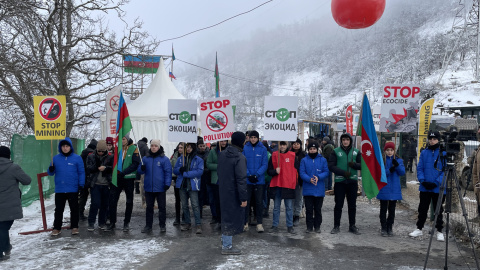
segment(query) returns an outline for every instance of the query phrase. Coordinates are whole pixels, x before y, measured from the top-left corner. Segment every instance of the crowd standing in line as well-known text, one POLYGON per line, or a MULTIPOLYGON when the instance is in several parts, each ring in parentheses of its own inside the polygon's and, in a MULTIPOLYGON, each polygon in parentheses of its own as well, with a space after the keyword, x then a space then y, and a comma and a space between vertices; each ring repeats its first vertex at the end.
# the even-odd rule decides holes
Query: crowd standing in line
MULTIPOLYGON (((152 139, 148 149, 147 138, 142 138, 136 146, 128 135, 122 138, 122 170, 113 171, 115 149, 112 137, 97 142, 94 138, 80 156, 75 153, 71 140, 67 137, 58 143, 58 152, 48 167, 48 175, 55 175, 55 218, 51 235, 56 236, 61 233, 64 208, 67 200, 70 208, 70 228, 73 235, 79 234, 79 220, 88 219, 87 231, 93 232, 96 227, 104 232, 116 229, 118 199, 123 190, 126 195, 126 206, 123 231, 129 231, 134 192, 144 198, 145 225, 141 233, 151 233, 153 229, 154 205, 157 201, 160 232, 166 232, 166 191, 174 185, 175 203, 175 226, 181 225, 181 231, 191 230, 195 221, 195 234, 202 234, 202 207, 209 204, 212 217, 210 224, 215 224, 215 230, 221 230, 222 254, 231 255, 241 254, 240 250, 232 245, 233 236, 244 231, 248 231, 249 225, 255 224, 257 232, 264 233, 263 218, 269 218, 269 200, 273 200, 273 220, 269 233, 279 233, 281 200, 284 201, 287 233, 295 234, 303 207, 306 213, 306 233, 321 233, 323 201, 327 190, 334 189, 335 201, 333 234, 340 233, 340 222, 345 198, 348 206, 349 232, 359 235, 359 230, 356 225, 356 202, 358 187, 358 176, 362 161, 360 151, 355 148, 352 136, 347 133, 341 134, 339 148, 327 136, 320 139, 309 138, 304 153, 300 138, 293 142, 282 141, 270 145, 265 141, 260 141, 260 135, 256 130, 248 133, 236 132, 232 134, 230 145, 228 140, 216 142, 210 150, 199 136, 197 143, 179 143, 170 159, 166 155, 159 139, 152 139), (88 218, 84 216, 85 204, 90 193, 91 200, 88 218), (112 184, 112 175, 117 174, 117 186, 112 184), (193 211, 194 221, 191 220, 189 201, 193 211), (334 176, 334 186, 332 186, 332 172, 334 176)), ((31 180, 19 167, 10 161, 10 149, 0 146, 0 260, 9 255, 12 248, 9 242, 8 232, 15 219, 22 218, 21 204, 18 197, 12 197, 17 192, 18 182, 28 186, 31 180)), ((443 174, 442 163, 438 162, 440 133, 432 131, 428 134, 429 146, 421 152, 416 174, 420 183, 420 203, 418 207, 417 229, 408 235, 415 237, 421 236, 430 201, 436 206, 443 174)), ((396 202, 402 199, 399 177, 405 174, 406 169, 402 159, 397 156, 394 142, 384 142, 384 162, 388 185, 379 191, 381 236, 393 236, 396 202)), ((475 157, 473 175, 476 194, 479 180, 480 156, 477 152, 475 157)), ((444 241, 442 206, 436 224, 438 241, 444 241)))

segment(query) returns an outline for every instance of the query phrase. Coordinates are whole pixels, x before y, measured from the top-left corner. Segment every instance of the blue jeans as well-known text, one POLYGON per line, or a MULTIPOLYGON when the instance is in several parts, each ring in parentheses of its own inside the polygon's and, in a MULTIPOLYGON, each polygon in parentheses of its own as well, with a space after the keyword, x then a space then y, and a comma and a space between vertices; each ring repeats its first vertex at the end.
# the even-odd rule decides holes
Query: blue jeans
MULTIPOLYGON (((275 195, 274 203, 273 216, 272 226, 277 227, 279 223, 280 209, 282 199, 281 198, 281 193, 280 189, 278 189, 275 195)), ((285 210, 286 214, 286 223, 287 227, 292 227, 293 225, 293 207, 294 199, 283 199, 284 201, 285 210)))
POLYGON ((105 185, 94 185, 94 187, 90 189, 91 197, 91 203, 88 218, 88 222, 90 225, 94 225, 96 220, 97 212, 98 214, 98 224, 103 226, 106 222, 108 203, 109 205, 109 197, 110 191, 109 186, 105 185))
POLYGON ((191 224, 191 220, 189 208, 188 204, 188 200, 190 197, 191 205, 192 207, 196 225, 201 225, 200 208, 199 206, 198 191, 188 190, 180 188, 179 192, 180 192, 181 205, 182 207, 185 219, 185 224, 191 224))
POLYGON ((232 248, 232 242, 233 236, 227 236, 222 234, 221 238, 222 244, 222 249, 228 249, 232 248))
POLYGON ((303 194, 302 196, 303 187, 299 185, 298 185, 295 190, 295 194, 294 211, 294 216, 300 216, 303 204, 303 194))

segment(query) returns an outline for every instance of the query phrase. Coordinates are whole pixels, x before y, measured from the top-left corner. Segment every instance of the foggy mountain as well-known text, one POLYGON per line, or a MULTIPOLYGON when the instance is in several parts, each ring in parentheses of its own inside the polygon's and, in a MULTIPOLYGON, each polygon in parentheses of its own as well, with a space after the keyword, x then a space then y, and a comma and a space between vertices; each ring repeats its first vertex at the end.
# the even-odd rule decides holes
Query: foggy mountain
MULTIPOLYGON (((322 117, 342 114, 347 106, 356 102, 360 106, 361 95, 365 92, 369 95, 371 102, 379 104, 383 84, 419 84, 422 88, 421 100, 436 96, 436 107, 453 101, 451 97, 443 96, 447 92, 465 90, 465 84, 473 80, 471 57, 473 53, 468 40, 460 42, 441 82, 437 84, 438 79, 443 70, 442 64, 447 48, 453 47, 456 37, 451 33, 452 25, 458 7, 458 1, 407 0, 405 1, 388 1, 383 17, 371 28, 356 30, 348 30, 335 25, 328 25, 325 19, 309 20, 281 26, 274 29, 257 31, 247 40, 238 41, 216 48, 219 63, 221 96, 231 97, 237 106, 237 129, 246 130, 249 123, 254 128, 261 129, 264 96, 287 95, 300 97, 299 109, 301 118, 316 120, 322 117)), ((215 84, 213 72, 184 64, 176 64, 177 88, 188 98, 212 98, 215 94, 215 84)), ((215 61, 215 49, 193 61, 181 58, 181 53, 176 52, 177 58, 213 70, 215 61)), ((466 89, 471 91, 473 86, 466 89)))

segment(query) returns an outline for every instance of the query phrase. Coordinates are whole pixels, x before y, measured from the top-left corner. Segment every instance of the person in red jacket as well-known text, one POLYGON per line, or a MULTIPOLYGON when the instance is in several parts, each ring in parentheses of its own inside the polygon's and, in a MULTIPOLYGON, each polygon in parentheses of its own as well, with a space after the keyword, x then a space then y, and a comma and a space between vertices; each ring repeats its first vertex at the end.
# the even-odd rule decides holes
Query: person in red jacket
POLYGON ((279 143, 279 151, 273 152, 273 153, 269 161, 267 173, 272 176, 270 187, 271 192, 270 195, 274 201, 274 205, 272 226, 270 230, 273 233, 278 232, 278 227, 279 221, 281 200, 283 199, 284 201, 286 216, 287 231, 292 234, 296 234, 293 227, 293 204, 295 200, 295 189, 297 182, 297 172, 295 164, 296 160, 294 152, 287 151, 288 145, 284 140, 279 143))

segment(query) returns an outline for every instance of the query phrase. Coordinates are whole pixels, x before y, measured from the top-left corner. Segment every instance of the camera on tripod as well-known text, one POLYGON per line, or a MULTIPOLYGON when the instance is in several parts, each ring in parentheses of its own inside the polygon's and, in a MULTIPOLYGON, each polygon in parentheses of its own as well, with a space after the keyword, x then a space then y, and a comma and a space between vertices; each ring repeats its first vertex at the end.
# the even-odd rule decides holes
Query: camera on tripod
POLYGON ((443 141, 440 143, 440 147, 441 151, 445 151, 448 159, 453 159, 453 158, 456 154, 460 153, 461 147, 460 143, 457 141, 458 131, 457 127, 455 126, 450 126, 448 132, 444 132, 442 136, 443 141))

